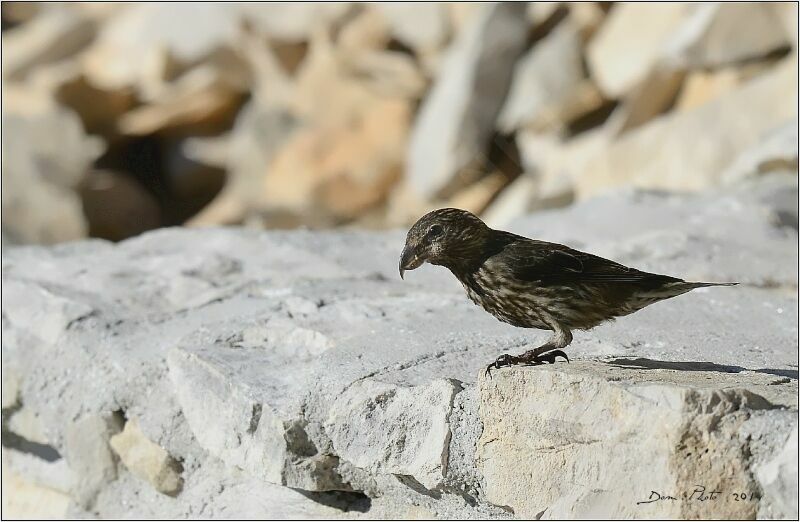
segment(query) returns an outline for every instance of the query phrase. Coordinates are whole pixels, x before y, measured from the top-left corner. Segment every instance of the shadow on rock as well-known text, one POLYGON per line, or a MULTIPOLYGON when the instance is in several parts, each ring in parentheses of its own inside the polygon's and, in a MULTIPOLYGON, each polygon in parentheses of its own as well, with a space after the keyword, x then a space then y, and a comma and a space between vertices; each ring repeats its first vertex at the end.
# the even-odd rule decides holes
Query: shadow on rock
POLYGON ((733 365, 723 365, 709 362, 689 361, 665 361, 642 358, 628 359, 622 358, 606 361, 606 363, 620 367, 627 368, 650 370, 663 369, 687 371, 715 371, 725 373, 738 373, 744 371, 753 371, 798 380, 798 370, 769 368, 755 369, 753 370, 739 366, 733 365))

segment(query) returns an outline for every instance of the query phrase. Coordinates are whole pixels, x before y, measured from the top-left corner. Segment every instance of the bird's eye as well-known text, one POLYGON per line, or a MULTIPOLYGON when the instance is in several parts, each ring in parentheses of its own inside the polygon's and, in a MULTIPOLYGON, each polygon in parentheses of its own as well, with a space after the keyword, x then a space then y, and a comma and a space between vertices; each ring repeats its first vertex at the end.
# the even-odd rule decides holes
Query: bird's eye
POLYGON ((443 229, 441 225, 435 224, 428 229, 427 235, 431 238, 436 238, 442 235, 443 233, 443 229))

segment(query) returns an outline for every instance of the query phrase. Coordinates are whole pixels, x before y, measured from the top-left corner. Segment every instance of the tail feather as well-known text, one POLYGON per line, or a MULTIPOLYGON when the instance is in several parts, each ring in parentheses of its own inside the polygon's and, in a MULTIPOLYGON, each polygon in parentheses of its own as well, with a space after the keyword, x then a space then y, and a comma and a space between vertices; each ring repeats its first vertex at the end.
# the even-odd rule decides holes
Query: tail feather
POLYGON ((711 283, 707 282, 690 282, 679 280, 675 280, 662 285, 659 288, 636 293, 627 301, 622 309, 616 315, 627 315, 656 302, 678 296, 697 288, 715 286, 734 286, 740 284, 736 282, 711 283))
POLYGON ((683 284, 687 285, 691 289, 703 287, 720 286, 735 286, 739 284, 738 282, 723 282, 719 283, 703 282, 684 282, 683 284))
POLYGON ((650 297, 655 297, 661 299, 667 299, 671 297, 675 297, 695 289, 696 288, 702 288, 708 286, 734 286, 740 283, 709 283, 685 281, 679 281, 668 283, 655 290, 644 293, 645 296, 650 297))
POLYGON ((719 283, 701 282, 697 282, 677 281, 679 282, 669 283, 663 286, 659 291, 655 292, 665 294, 669 297, 677 296, 697 288, 717 286, 734 286, 740 284, 737 282, 723 282, 719 283))

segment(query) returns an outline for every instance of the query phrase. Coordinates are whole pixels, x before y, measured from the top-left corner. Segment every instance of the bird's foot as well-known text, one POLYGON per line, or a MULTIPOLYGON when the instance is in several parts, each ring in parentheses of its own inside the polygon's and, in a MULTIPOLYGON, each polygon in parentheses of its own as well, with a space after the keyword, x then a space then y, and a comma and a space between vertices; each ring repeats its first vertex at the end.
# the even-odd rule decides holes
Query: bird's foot
POLYGON ((535 356, 530 356, 526 353, 521 356, 512 356, 508 354, 504 354, 498 357, 495 362, 491 363, 485 370, 485 376, 491 378, 491 373, 492 369, 499 369, 503 367, 521 364, 532 366, 544 364, 554 364, 558 357, 562 357, 568 363, 570 362, 569 358, 563 350, 558 349, 535 356))
POLYGON ((496 359, 496 361, 487 366, 485 372, 485 376, 491 378, 491 369, 499 369, 505 366, 511 366, 520 362, 520 358, 507 354, 503 354, 496 359))

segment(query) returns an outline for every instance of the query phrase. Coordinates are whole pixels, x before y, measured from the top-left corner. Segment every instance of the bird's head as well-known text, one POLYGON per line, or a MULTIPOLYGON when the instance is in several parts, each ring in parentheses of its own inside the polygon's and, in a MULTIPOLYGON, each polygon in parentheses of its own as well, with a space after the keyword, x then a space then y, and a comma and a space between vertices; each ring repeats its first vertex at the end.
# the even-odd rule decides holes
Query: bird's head
POLYGON ((418 220, 409 230, 399 264, 399 271, 402 279, 406 270, 414 270, 426 262, 436 265, 442 265, 452 269, 457 266, 469 265, 480 256, 485 242, 491 230, 486 224, 473 214, 464 210, 452 208, 445 208, 430 212, 418 220))

